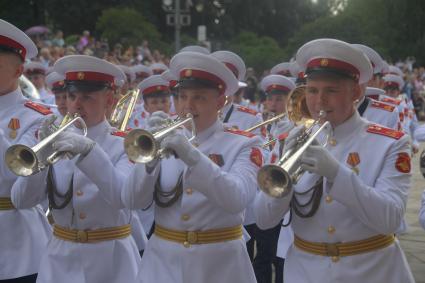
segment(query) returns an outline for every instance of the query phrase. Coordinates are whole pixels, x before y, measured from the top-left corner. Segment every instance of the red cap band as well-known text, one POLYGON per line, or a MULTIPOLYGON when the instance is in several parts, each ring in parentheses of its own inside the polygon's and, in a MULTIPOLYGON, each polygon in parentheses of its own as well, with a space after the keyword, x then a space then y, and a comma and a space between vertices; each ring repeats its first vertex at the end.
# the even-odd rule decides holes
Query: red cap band
POLYGON ((56 82, 52 84, 52 88, 62 88, 64 85, 64 81, 59 81, 57 82, 56 82))
POLYGON ((178 83, 178 81, 176 80, 173 80, 169 81, 169 86, 170 88, 174 88, 178 83))
POLYGON ((229 68, 236 77, 237 78, 238 78, 239 72, 235 65, 232 64, 228 62, 223 63, 229 68))
POLYGON ((285 92, 289 92, 291 90, 287 87, 282 85, 278 85, 272 84, 274 85, 271 85, 266 88, 266 92, 269 92, 273 90, 280 90, 285 92))
POLYGON ((346 62, 335 59, 327 58, 318 58, 311 60, 307 65, 307 70, 317 68, 326 68, 338 70, 349 75, 357 81, 359 81, 358 80, 360 76, 360 71, 354 66, 346 62))
POLYGON ((220 95, 224 94, 226 87, 226 86, 225 82, 218 77, 211 73, 199 70, 185 69, 180 72, 180 77, 181 79, 188 78, 196 78, 210 81, 216 84, 216 85, 220 92, 220 95))
POLYGON ((160 92, 168 91, 169 87, 164 85, 156 85, 147 88, 142 91, 143 95, 148 95, 153 93, 160 92))
POLYGON ((12 40, 11 38, 0 35, 0 45, 15 49, 20 54, 18 54, 25 62, 26 51, 25 47, 16 41, 12 40))
POLYGON ((137 78, 145 78, 150 76, 149 73, 143 72, 137 72, 136 75, 137 78))
POLYGON ((41 74, 45 75, 45 72, 47 72, 43 69, 37 68, 33 68, 35 69, 28 69, 24 72, 29 75, 34 74, 41 74))
POLYGON ((384 81, 384 86, 386 87, 390 87, 399 88, 399 84, 395 82, 391 81, 386 81, 385 83, 384 81))
POLYGON ((107 74, 96 72, 87 72, 83 71, 85 72, 70 72, 66 73, 66 80, 79 81, 96 81, 114 83, 114 76, 107 74))
POLYGON ((281 70, 283 71, 279 71, 277 74, 285 76, 291 76, 291 74, 289 70, 281 70))

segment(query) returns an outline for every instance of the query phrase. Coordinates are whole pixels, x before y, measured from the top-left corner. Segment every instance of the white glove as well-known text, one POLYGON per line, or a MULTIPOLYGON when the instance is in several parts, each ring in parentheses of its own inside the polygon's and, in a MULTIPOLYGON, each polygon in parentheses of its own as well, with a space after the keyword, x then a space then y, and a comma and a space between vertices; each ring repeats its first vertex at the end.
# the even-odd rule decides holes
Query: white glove
POLYGON ((169 115, 162 111, 158 111, 153 113, 152 114, 146 121, 147 122, 148 130, 152 131, 159 128, 165 124, 169 119, 169 115))
POLYGON ((162 140, 161 145, 162 148, 173 150, 177 155, 184 163, 190 167, 195 165, 199 161, 201 157, 201 153, 190 143, 187 137, 180 133, 176 133, 167 136, 162 140))
POLYGON ((327 149, 322 146, 316 145, 310 145, 304 153, 301 158, 301 167, 305 170, 311 172, 309 173, 314 173, 327 178, 332 183, 338 172, 340 164, 331 154, 327 149))
POLYGON ((305 129, 304 125, 300 125, 295 127, 291 130, 290 129, 288 136, 285 140, 284 144, 284 148, 285 152, 293 148, 297 143, 297 139, 300 135, 305 129))
POLYGON ((38 131, 38 140, 40 141, 51 135, 57 129, 54 123, 57 119, 57 116, 55 115, 49 115, 43 122, 38 131))
POLYGON ((294 126, 295 125, 291 122, 287 120, 279 120, 276 124, 274 128, 272 133, 271 133, 273 137, 277 137, 276 138, 283 133, 289 132, 294 126))
POLYGON ((70 153, 74 155, 81 154, 83 157, 87 155, 96 143, 92 140, 82 135, 70 132, 65 131, 60 134, 57 139, 53 144, 54 150, 61 152, 66 152, 70 153))

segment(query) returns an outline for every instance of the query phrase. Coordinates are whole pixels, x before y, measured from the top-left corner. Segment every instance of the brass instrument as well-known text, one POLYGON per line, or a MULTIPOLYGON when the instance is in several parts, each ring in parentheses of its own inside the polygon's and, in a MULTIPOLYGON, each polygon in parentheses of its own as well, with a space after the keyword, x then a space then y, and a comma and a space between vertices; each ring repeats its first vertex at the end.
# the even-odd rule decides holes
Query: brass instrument
POLYGON ((130 131, 124 140, 124 146, 126 153, 131 161, 138 163, 146 163, 158 158, 163 158, 165 149, 161 148, 160 144, 163 139, 173 131, 178 128, 189 122, 191 123, 192 137, 188 140, 191 141, 194 139, 196 134, 194 121, 193 119, 193 115, 189 113, 185 118, 178 118, 171 121, 163 127, 153 133, 149 131, 141 129, 135 129, 130 131))
POLYGON ((326 130, 328 130, 323 146, 325 146, 330 135, 331 131, 331 126, 328 121, 321 123, 326 114, 326 111, 321 111, 317 120, 312 120, 306 104, 304 91, 301 92, 295 92, 291 93, 292 99, 290 96, 291 104, 287 110, 289 118, 296 124, 302 124, 306 125, 305 130, 297 137, 295 146, 284 154, 277 163, 263 166, 259 171, 257 177, 259 188, 268 195, 275 198, 282 198, 289 194, 292 190, 293 185, 295 185, 304 172, 300 166, 300 161, 301 157, 307 148, 326 130))
POLYGON ((283 118, 287 115, 287 113, 284 113, 277 115, 252 127, 245 130, 245 131, 250 132, 251 132, 257 129, 262 127, 263 126, 270 124, 283 118))
MULTIPOLYGON (((305 86, 299 86, 290 92, 286 105, 286 113, 278 115, 277 117, 282 115, 282 119, 286 115, 290 121, 296 121, 300 124, 304 124, 307 127, 311 126, 311 123, 315 121, 312 119, 307 107, 304 94, 305 90, 305 86)), ((262 145, 262 149, 263 148, 267 149, 277 141, 277 138, 271 138, 262 145)))
POLYGON ((59 126, 57 126, 54 132, 32 147, 21 144, 12 145, 7 150, 5 154, 5 162, 9 169, 15 174, 19 176, 27 176, 35 174, 41 171, 60 160, 67 153, 63 152, 54 151, 52 146, 53 142, 57 139, 58 135, 77 122, 81 124, 83 131, 83 135, 86 136, 87 132, 87 127, 83 119, 77 114, 73 116, 67 114, 64 118, 59 126))
POLYGON ((127 126, 132 114, 138 98, 140 90, 135 88, 135 90, 131 90, 126 93, 123 97, 121 97, 115 106, 112 115, 111 113, 110 121, 111 125, 117 128, 121 131, 127 131, 127 126))

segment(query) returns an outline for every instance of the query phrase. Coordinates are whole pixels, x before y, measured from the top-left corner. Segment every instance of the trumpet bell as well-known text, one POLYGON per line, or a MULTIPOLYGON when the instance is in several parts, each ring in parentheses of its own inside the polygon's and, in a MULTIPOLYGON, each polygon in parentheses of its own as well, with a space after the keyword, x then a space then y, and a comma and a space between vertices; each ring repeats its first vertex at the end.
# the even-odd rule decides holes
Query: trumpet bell
POLYGON ((38 159, 36 153, 29 147, 25 145, 20 144, 16 144, 9 147, 6 152, 5 157, 5 161, 9 169, 15 174, 19 176, 28 176, 34 174, 35 168, 38 168, 38 159))
POLYGON ((151 161, 155 159, 160 148, 159 145, 154 136, 151 132, 141 129, 135 129, 131 131, 126 137, 124 141, 124 147, 127 154, 130 160, 137 163, 146 163, 151 161))
POLYGON ((274 198, 283 198, 288 195, 291 191, 292 185, 292 181, 290 175, 284 169, 279 166, 275 165, 264 165, 259 171, 257 177, 257 181, 260 189, 268 195, 274 198))

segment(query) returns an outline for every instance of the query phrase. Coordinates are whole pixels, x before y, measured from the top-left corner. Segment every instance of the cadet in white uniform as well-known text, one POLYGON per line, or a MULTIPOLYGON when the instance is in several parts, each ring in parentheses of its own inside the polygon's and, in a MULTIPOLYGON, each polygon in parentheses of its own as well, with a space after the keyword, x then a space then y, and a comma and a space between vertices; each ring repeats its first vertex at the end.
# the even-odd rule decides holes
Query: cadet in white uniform
POLYGON ((55 115, 59 117, 57 118, 60 120, 67 114, 66 99, 65 76, 61 75, 56 72, 51 72, 46 77, 46 85, 49 90, 53 93, 55 98, 55 102, 54 102, 57 106, 55 115))
POLYGON ((23 209, 17 209, 11 201, 11 189, 17 178, 8 168, 4 161, 6 151, 12 144, 24 144, 30 146, 36 145, 37 139, 37 131, 45 115, 52 113, 42 106, 28 100, 24 97, 19 86, 18 81, 24 70, 23 64, 25 60, 37 56, 37 49, 34 43, 20 30, 6 21, 0 20, 0 147, 1 162, 0 167, 0 180, 2 184, 0 191, 0 228, 2 232, 0 244, 0 282, 35 282, 39 266, 39 259, 47 244, 51 231, 46 218, 41 208, 34 205, 23 209))
MULTIPOLYGON (((227 95, 227 102, 220 112, 220 118, 225 125, 225 126, 236 129, 245 130, 257 125, 262 122, 261 113, 246 107, 233 103, 233 96, 236 94, 227 95)), ((246 83, 243 82, 246 74, 246 67, 244 61, 236 54, 232 52, 222 50, 224 51, 218 51, 211 53, 211 55, 226 65, 226 66, 234 75, 239 81, 239 89, 235 92, 242 92, 243 88, 246 87, 246 83)), ((257 135, 261 135, 261 129, 259 128, 252 132, 257 135)))
POLYGON ((29 62, 24 64, 24 73, 27 78, 33 83, 40 95, 41 102, 48 104, 54 104, 54 97, 52 93, 47 89, 45 83, 45 79, 47 71, 47 67, 39 62, 29 62))
MULTIPOLYGON (((143 100, 142 95, 139 95, 138 99, 128 124, 128 127, 132 129, 137 128, 144 122, 143 120, 147 118, 147 114, 144 109, 143 100)), ((132 67, 131 68, 135 74, 136 76, 136 80, 135 78, 134 84, 139 85, 143 80, 147 78, 153 74, 151 69, 145 65, 139 64, 132 67)))
MULTIPOLYGON (((37 282, 135 282, 140 263, 140 258, 136 244, 131 234, 132 213, 124 208, 121 198, 121 191, 124 180, 131 169, 132 165, 124 152, 121 133, 114 130, 105 119, 106 110, 112 102, 114 89, 124 81, 125 75, 111 63, 94 57, 82 55, 73 55, 61 58, 54 64, 54 70, 66 78, 68 112, 72 114, 79 113, 86 123, 88 128, 87 137, 82 136, 81 130, 63 132, 53 144, 54 149, 78 155, 73 159, 60 161, 49 169, 32 176, 19 178, 18 185, 13 187, 12 198, 17 207, 25 208, 33 206, 48 195, 55 223, 52 238, 41 260, 37 282)), ((47 122, 40 131, 44 134, 48 126, 47 122)), ((142 229, 140 224, 138 229, 142 229)))
MULTIPOLYGON (((257 253, 253 263, 258 282, 272 282, 272 264, 274 265, 276 274, 276 282, 281 283, 283 280, 283 261, 280 257, 276 257, 278 245, 281 245, 278 240, 285 241, 291 241, 291 231, 286 228, 281 228, 281 221, 276 226, 264 231, 256 227, 254 235, 257 243, 257 253), (282 232, 282 238, 280 235, 282 232)), ((260 86, 266 97, 265 103, 269 112, 275 116, 286 113, 286 108, 289 94, 294 90, 296 86, 292 79, 281 75, 272 74, 265 77, 261 81, 260 86)), ((266 126, 268 135, 268 141, 273 140, 279 141, 279 137, 287 136, 288 132, 294 127, 293 123, 285 116, 279 120, 266 126)), ((275 142, 269 147, 277 149, 275 153, 273 151, 267 159, 275 161, 279 150, 279 142, 275 142)))
MULTIPOLYGON (((331 39, 320 39, 309 42, 298 50, 296 60, 307 76, 306 102, 312 116, 318 118, 321 111, 326 111, 326 119, 331 123, 333 131, 327 147, 311 145, 304 153, 300 161, 301 167, 311 173, 305 173, 287 196, 282 198, 273 198, 262 192, 256 198, 255 207, 257 225, 263 228, 270 228, 277 224, 292 206, 292 225, 295 235, 294 244, 289 248, 285 264, 284 278, 286 283, 297 282, 414 282, 403 252, 394 234, 401 222, 406 208, 407 195, 410 184, 411 171, 409 138, 401 132, 375 125, 361 118, 352 103, 361 96, 361 85, 369 80, 372 75, 372 68, 366 56, 345 42, 331 39)), ((287 138, 285 151, 291 149, 295 143, 295 139, 299 134, 300 128, 296 128, 287 138)))
MULTIPOLYGON (((366 93, 361 96, 357 105, 358 112, 360 113, 360 116, 370 121, 384 126, 396 130, 401 130, 400 125, 400 121, 399 112, 396 107, 388 104, 371 99, 371 96, 366 95, 366 93)), ((378 87, 382 85, 383 61, 381 57, 376 51, 369 47, 364 45, 358 44, 352 44, 352 46, 358 49, 364 53, 370 61, 372 66, 373 71, 373 75, 367 83, 367 87, 378 87)), ((363 86, 366 88, 366 85, 363 86)))
MULTIPOLYGON (((193 52, 182 52, 173 57, 170 64, 170 69, 179 79, 178 89, 179 105, 181 112, 193 114, 196 127, 196 137, 191 144, 183 133, 179 132, 169 135, 161 142, 162 147, 173 150, 179 158, 171 157, 146 164, 137 164, 129 178, 122 195, 123 200, 130 209, 146 207, 155 202, 155 231, 144 254, 139 278, 141 282, 179 282, 183 283, 238 282, 255 282, 255 278, 242 235, 242 227, 245 209, 256 195, 256 173, 262 162, 262 154, 260 148, 260 139, 252 134, 237 130, 226 130, 218 118, 217 112, 225 104, 225 95, 230 95, 237 90, 238 81, 222 63, 209 55, 193 52)), ((163 123, 161 116, 154 113, 149 122, 163 123)))

